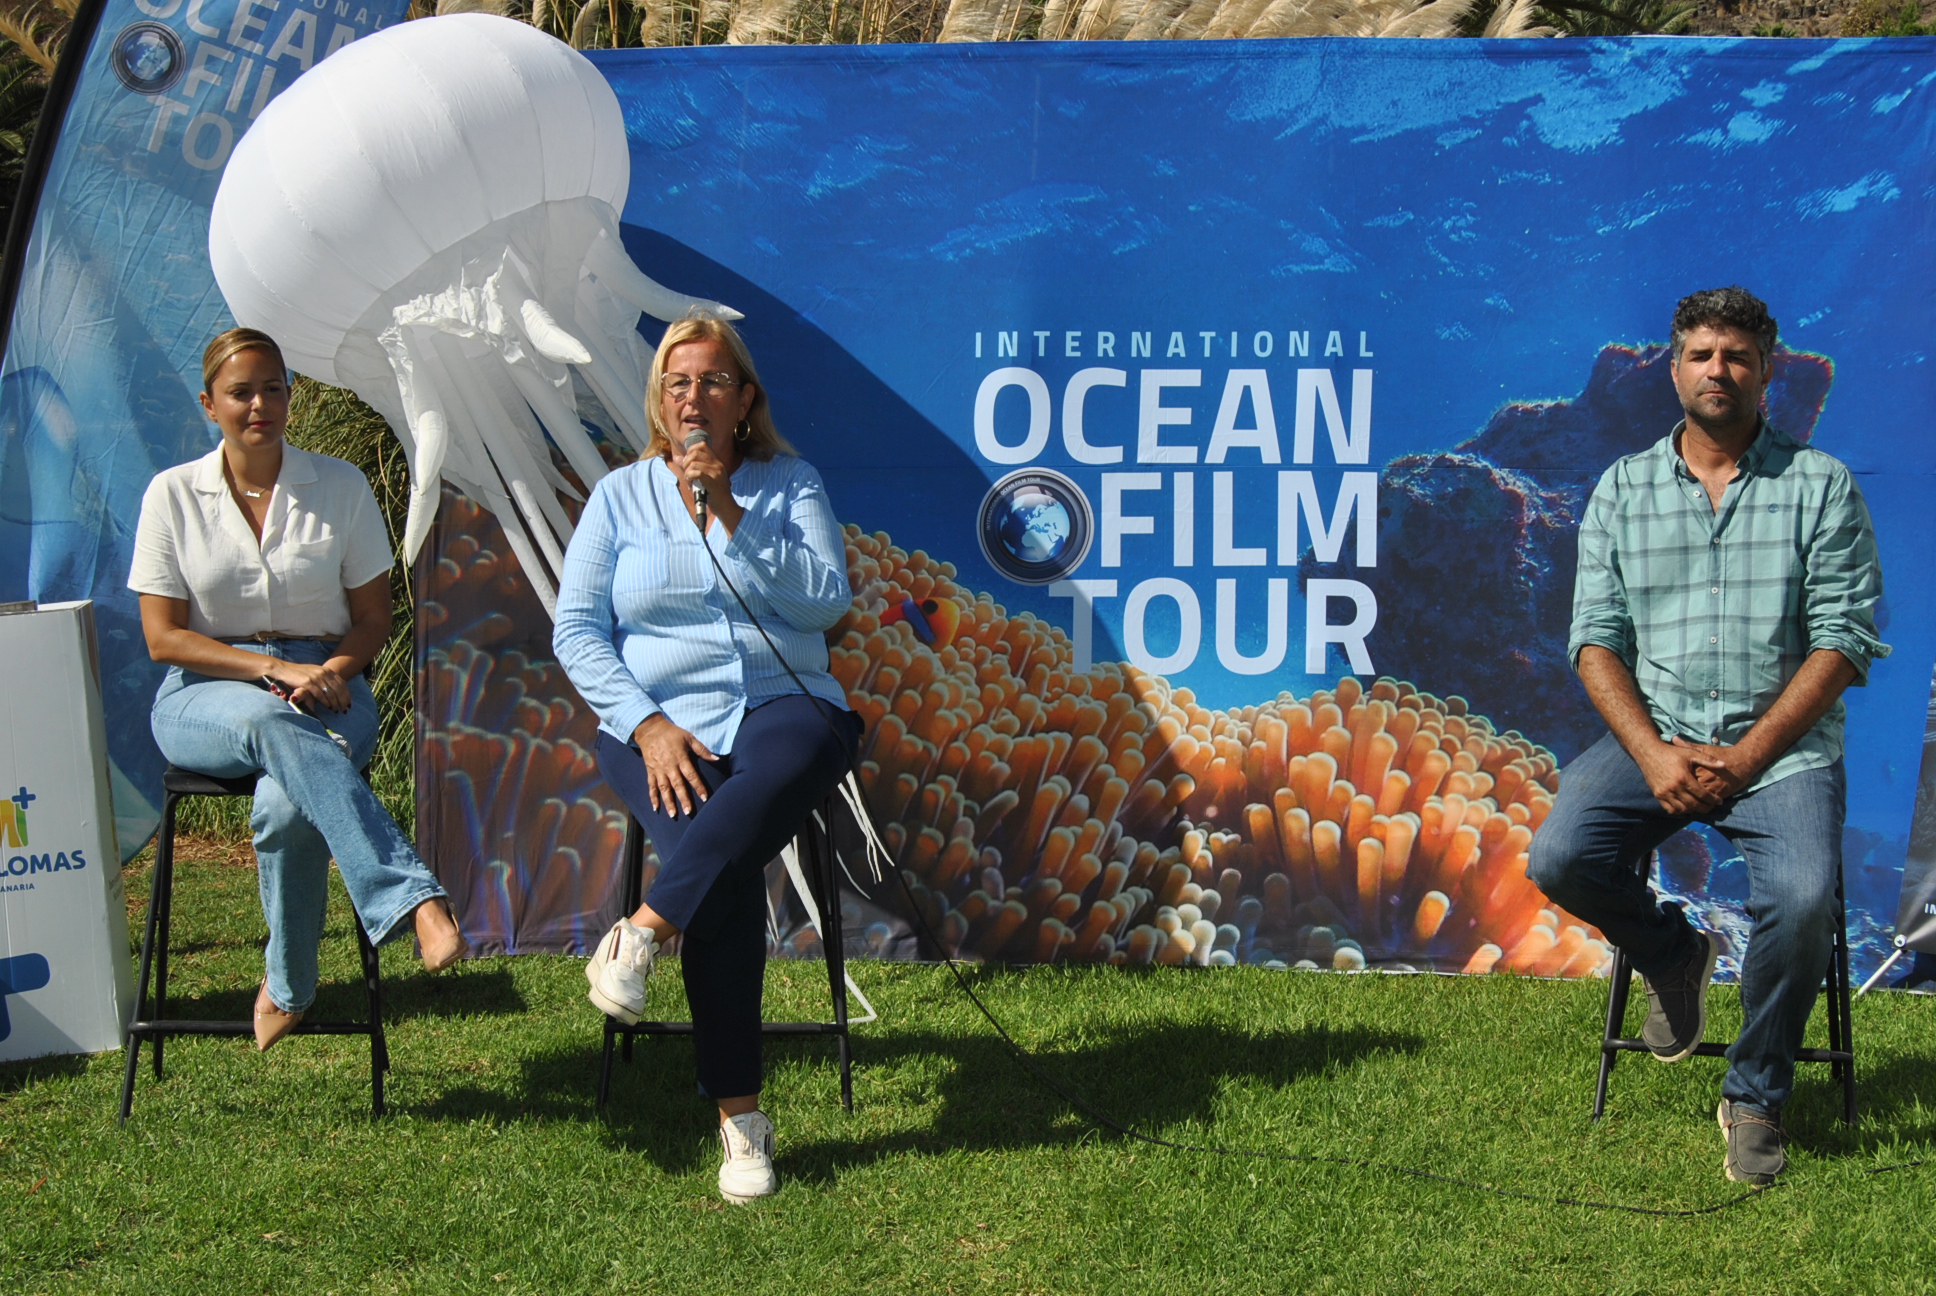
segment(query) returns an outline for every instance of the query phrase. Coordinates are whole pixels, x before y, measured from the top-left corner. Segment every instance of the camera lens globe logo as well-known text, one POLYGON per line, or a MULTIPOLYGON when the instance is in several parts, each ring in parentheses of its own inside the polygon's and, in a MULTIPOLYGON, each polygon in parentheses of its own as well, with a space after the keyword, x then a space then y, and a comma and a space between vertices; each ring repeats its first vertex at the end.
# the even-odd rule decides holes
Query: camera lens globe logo
POLYGON ((1048 584, 1074 571, 1086 557, 1095 530, 1089 501, 1075 483, 1059 473, 1039 468, 1015 472, 997 482, 984 497, 979 514, 978 537, 984 554, 999 573, 1021 584, 1048 584))
POLYGON ((170 90, 182 76, 185 57, 182 41, 173 29, 159 22, 137 22, 123 29, 114 40, 110 61, 117 78, 130 90, 147 96, 170 90))

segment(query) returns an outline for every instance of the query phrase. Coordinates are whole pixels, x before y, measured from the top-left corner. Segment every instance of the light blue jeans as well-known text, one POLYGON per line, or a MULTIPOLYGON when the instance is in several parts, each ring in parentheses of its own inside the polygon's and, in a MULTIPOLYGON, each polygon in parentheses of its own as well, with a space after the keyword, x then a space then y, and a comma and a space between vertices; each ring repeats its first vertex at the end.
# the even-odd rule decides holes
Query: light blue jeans
POLYGON ((1696 949, 1692 927, 1677 907, 1658 902, 1638 869, 1641 858, 1695 818, 1713 827, 1741 852, 1749 874, 1750 943, 1741 963, 1742 1032, 1729 1050, 1723 1097, 1769 1112, 1779 1111, 1792 1093, 1795 1054, 1830 960, 1846 796, 1844 764, 1797 772, 1758 790, 1735 796, 1707 815, 1671 816, 1655 801, 1638 766, 1610 733, 1564 768, 1558 797, 1530 847, 1528 875, 1548 897, 1601 930, 1646 977, 1682 966, 1696 949))
MULTIPOLYGON (((328 866, 333 855, 362 926, 378 944, 396 934, 420 903, 446 894, 358 773, 374 754, 379 719, 370 687, 360 675, 348 681, 353 703, 347 712, 306 716, 255 683, 215 679, 177 667, 170 670, 156 696, 150 721, 158 747, 172 764, 207 775, 228 778, 259 774, 251 817, 262 907, 271 934, 265 955, 268 996, 284 1011, 304 1011, 313 1001, 318 977, 317 960, 325 913, 328 866), (325 730, 325 725, 349 742, 349 758, 325 730)), ((318 642, 280 641, 264 645, 238 644, 244 650, 310 664, 326 662, 331 649, 318 642)))

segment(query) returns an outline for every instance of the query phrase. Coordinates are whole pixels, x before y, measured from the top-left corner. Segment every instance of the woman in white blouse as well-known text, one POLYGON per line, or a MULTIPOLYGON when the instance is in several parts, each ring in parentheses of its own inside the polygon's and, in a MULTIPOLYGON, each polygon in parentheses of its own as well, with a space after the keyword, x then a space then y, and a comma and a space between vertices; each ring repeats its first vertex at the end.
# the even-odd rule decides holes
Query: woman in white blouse
POLYGON ((564 558, 553 644, 574 686, 601 718, 597 752, 601 773, 647 829, 662 863, 644 903, 600 940, 587 969, 593 1005, 628 1023, 640 1019, 646 982, 661 942, 683 933, 681 968, 691 1011, 699 1085, 718 1105, 724 1155, 718 1183, 727 1200, 743 1201, 773 1193, 772 1126, 758 1105, 761 1082, 761 996, 767 940, 763 869, 850 766, 862 727, 831 674, 824 634, 851 606, 844 543, 818 475, 778 434, 746 345, 730 323, 692 316, 669 327, 654 358, 646 411, 653 435, 641 460, 603 477, 588 500, 564 558))
POLYGON ((334 858, 364 929, 379 943, 413 925, 427 970, 440 971, 468 952, 442 889, 358 773, 374 753, 379 719, 362 670, 386 642, 391 626, 389 541, 369 483, 352 464, 285 445, 290 390, 282 354, 273 339, 253 329, 232 329, 205 350, 203 405, 222 440, 207 456, 157 474, 144 495, 130 576, 151 657, 171 667, 152 706, 151 727, 162 753, 175 765, 219 778, 259 774, 251 819, 269 940, 264 981, 253 1010, 257 1047, 265 1050, 298 1024, 314 996, 330 859, 334 858))

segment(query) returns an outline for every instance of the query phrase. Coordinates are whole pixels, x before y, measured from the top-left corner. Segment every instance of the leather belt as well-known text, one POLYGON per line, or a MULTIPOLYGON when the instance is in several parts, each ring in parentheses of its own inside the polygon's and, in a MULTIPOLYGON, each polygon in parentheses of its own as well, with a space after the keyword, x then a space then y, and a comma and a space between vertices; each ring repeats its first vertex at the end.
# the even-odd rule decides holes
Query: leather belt
POLYGON ((317 642, 334 644, 339 641, 339 637, 312 635, 294 635, 268 631, 259 631, 249 635, 236 637, 221 637, 218 642, 232 645, 247 643, 266 644, 274 642, 317 642))

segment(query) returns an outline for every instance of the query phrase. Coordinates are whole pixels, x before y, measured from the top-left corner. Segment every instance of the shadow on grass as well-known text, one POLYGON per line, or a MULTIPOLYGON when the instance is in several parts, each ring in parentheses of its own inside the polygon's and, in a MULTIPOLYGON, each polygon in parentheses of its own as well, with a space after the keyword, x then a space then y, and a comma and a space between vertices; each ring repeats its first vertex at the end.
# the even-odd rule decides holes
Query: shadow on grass
MULTIPOLYGON (((402 978, 385 978, 381 986, 385 1028, 394 1028, 415 1019, 440 1019, 473 1016, 507 1016, 525 1013, 530 1007, 507 970, 472 970, 435 977, 420 971, 402 978)), ((252 984, 186 994, 170 988, 164 1016, 171 1019, 241 1020, 250 1018, 257 987, 252 984)), ((366 1014, 366 996, 360 976, 324 976, 307 1016, 320 1020, 362 1020, 366 1014)))
POLYGON ((509 971, 498 969, 488 970, 462 966, 437 976, 418 970, 403 978, 384 981, 384 1008, 386 1024, 396 1024, 416 1019, 516 1015, 529 1011, 529 1005, 509 971))
POLYGON ((0 1063, 0 1094, 15 1093, 38 1081, 58 1077, 76 1077, 88 1071, 92 1058, 85 1055, 55 1055, 38 1058, 0 1063))
POLYGON ((1795 1141, 1820 1156, 1839 1156, 1873 1152, 1903 1144, 1936 1144, 1936 1121, 1928 1114, 1936 1101, 1936 1071, 1927 1055, 1893 1057, 1866 1066, 1859 1035, 1855 1044, 1857 1125, 1853 1130, 1841 1122, 1843 1094, 1841 1083, 1831 1079, 1827 1067, 1803 1065, 1798 1075, 1793 1097, 1783 1116, 1795 1141))
MULTIPOLYGON (((1378 1055, 1413 1054, 1426 1045, 1419 1035, 1353 1026, 1246 1032, 1221 1024, 1170 1023, 1106 1033, 1098 1040, 1031 1054, 1042 1073, 1089 1107, 1140 1133, 1156 1135, 1166 1131, 1180 1142, 1216 1141, 1216 1134, 1176 1134, 1174 1125, 1216 1122, 1219 1096, 1231 1086, 1275 1088, 1350 1068, 1378 1055)), ((833 1138, 794 1147, 782 1159, 792 1177, 823 1181, 850 1167, 901 1154, 1064 1146, 1096 1136, 1095 1124, 1028 1072, 1001 1041, 991 1038, 919 1033, 867 1041, 859 1051, 865 1062, 889 1063, 907 1055, 944 1060, 939 1079, 916 1099, 935 1113, 925 1126, 874 1138, 833 1138)))
MULTIPOLYGON (((1417 1035, 1354 1027, 1244 1032, 1216 1024, 1168 1024, 1124 1030, 1034 1056, 1045 1072, 1088 1104, 1130 1126, 1150 1133, 1183 1122, 1213 1122, 1220 1093, 1230 1084, 1278 1087, 1347 1068, 1377 1054, 1415 1054, 1426 1042, 1417 1035)), ((825 1182, 846 1168, 902 1154, 1065 1146, 1094 1135, 1094 1126, 1031 1075, 997 1038, 931 1032, 855 1038, 856 1083, 870 1066, 893 1072, 898 1062, 912 1059, 938 1078, 898 1099, 934 1113, 923 1127, 870 1138, 797 1138, 783 1155, 785 1174, 825 1182)), ((693 1136, 707 1124, 708 1104, 695 1093, 689 1038, 639 1037, 631 1065, 615 1060, 612 1098, 604 1117, 613 1141, 668 1171, 685 1171, 710 1154, 693 1136)), ((542 1118, 577 1121, 593 1117, 601 1040, 590 1036, 583 1046, 554 1050, 525 1060, 522 1082, 509 1091, 461 1085, 410 1111, 417 1117, 451 1120, 542 1118)), ((802 1050, 832 1070, 836 1056, 832 1041, 788 1042, 767 1040, 768 1059, 802 1050)))

